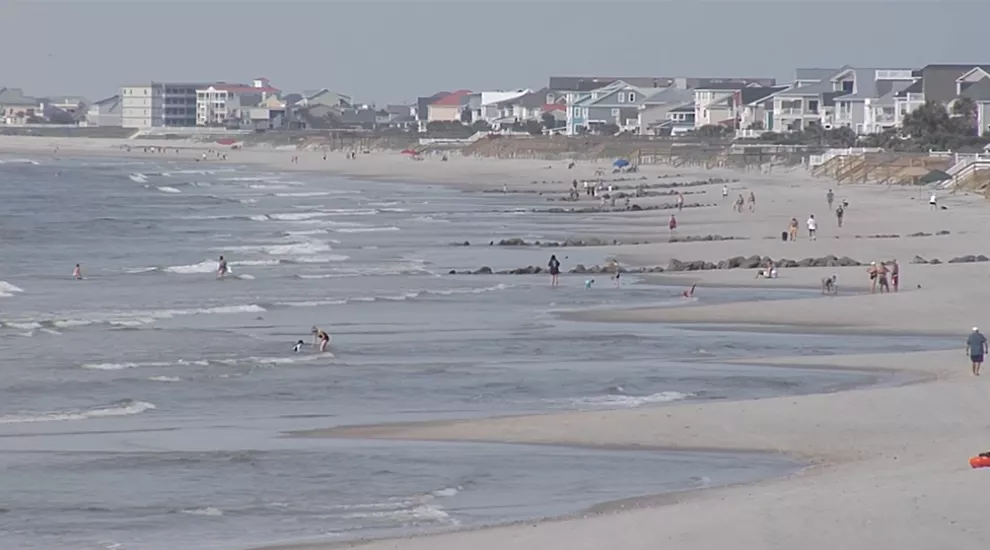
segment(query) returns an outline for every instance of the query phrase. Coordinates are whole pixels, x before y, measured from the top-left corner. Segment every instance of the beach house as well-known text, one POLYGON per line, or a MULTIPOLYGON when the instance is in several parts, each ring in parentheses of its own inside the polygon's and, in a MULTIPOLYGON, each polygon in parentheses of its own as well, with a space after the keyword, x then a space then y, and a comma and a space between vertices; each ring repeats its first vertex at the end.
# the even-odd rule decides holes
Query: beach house
POLYGON ((897 123, 895 95, 911 86, 916 81, 912 69, 886 68, 859 68, 845 67, 827 80, 832 86, 832 91, 845 93, 835 97, 835 111, 830 124, 835 127, 847 127, 852 129, 858 134, 872 134, 894 127, 897 123))
POLYGON ((734 106, 738 101, 740 91, 750 85, 743 82, 714 82, 701 85, 694 88, 695 122, 696 128, 719 124, 735 126, 735 119, 734 106))
POLYGON ((668 117, 669 113, 676 108, 692 105, 690 121, 692 130, 694 126, 694 116, 693 105, 694 91, 673 87, 668 87, 656 90, 644 99, 639 108, 637 125, 641 135, 670 135, 673 127, 679 122, 687 122, 682 114, 675 118, 668 117))
POLYGON ((196 126, 223 126, 231 122, 238 121, 244 118, 242 110, 256 106, 269 97, 278 94, 279 90, 271 86, 269 81, 264 78, 254 79, 251 85, 226 83, 220 82, 196 90, 196 126))
POLYGON ((30 119, 32 119, 40 114, 40 107, 39 102, 36 98, 25 96, 22 89, 18 88, 5 88, 0 88, 0 118, 4 124, 24 124, 30 119))
POLYGON ((586 132, 600 131, 609 125, 617 126, 621 130, 634 130, 639 128, 639 107, 654 89, 637 87, 622 81, 616 81, 606 86, 589 92, 572 95, 574 101, 568 101, 567 112, 566 134, 571 135, 586 132))
POLYGON ((428 122, 453 122, 462 120, 463 112, 468 103, 469 97, 473 91, 465 89, 446 94, 435 100, 428 105, 428 113, 427 118, 428 122))
POLYGON ((93 127, 103 127, 114 126, 119 127, 122 125, 121 112, 122 102, 119 94, 99 100, 93 103, 88 107, 85 119, 85 125, 93 127))

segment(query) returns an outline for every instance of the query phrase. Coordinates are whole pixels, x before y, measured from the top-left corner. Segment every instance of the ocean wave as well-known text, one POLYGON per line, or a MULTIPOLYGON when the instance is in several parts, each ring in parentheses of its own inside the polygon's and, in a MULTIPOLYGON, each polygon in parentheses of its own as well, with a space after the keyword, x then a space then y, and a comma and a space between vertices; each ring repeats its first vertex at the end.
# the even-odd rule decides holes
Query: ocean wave
POLYGON ((416 525, 426 523, 441 523, 453 525, 460 523, 453 518, 440 507, 428 504, 420 504, 410 508, 361 512, 355 512, 343 516, 349 519, 377 519, 396 522, 405 525, 416 525))
POLYGON ((162 376, 155 376, 147 378, 150 381, 165 382, 170 383, 179 382, 183 380, 178 377, 162 376))
POLYGON ((489 287, 430 290, 413 290, 398 294, 371 296, 357 296, 337 299, 319 300, 277 302, 272 304, 277 307, 319 307, 331 305, 345 305, 351 303, 370 303, 382 301, 404 301, 436 296, 444 296, 478 294, 498 291, 506 289, 511 285, 500 284, 489 287))
POLYGON ((326 242, 312 241, 300 242, 278 245, 273 245, 262 248, 264 252, 271 255, 311 255, 323 252, 330 251, 331 247, 326 242))
POLYGON ((639 396, 617 394, 569 399, 565 400, 554 400, 555 402, 572 406, 595 408, 634 408, 646 405, 678 401, 690 398, 693 394, 670 391, 666 391, 649 395, 639 396))
POLYGON ((156 188, 162 192, 166 193, 175 194, 181 193, 182 192, 178 189, 174 187, 166 186, 160 186, 156 188))
POLYGON ((401 230, 397 227, 393 226, 374 226, 370 227, 343 227, 334 230, 343 233, 365 233, 376 232, 397 231, 401 230))
POLYGON ((152 310, 100 312, 87 313, 85 317, 75 318, 48 319, 38 320, 24 319, 0 321, 0 327, 7 327, 24 331, 26 327, 39 328, 43 331, 45 327, 66 329, 101 324, 106 324, 119 327, 134 327, 153 323, 159 320, 181 316, 198 315, 251 313, 260 313, 268 311, 258 304, 248 304, 246 305, 220 306, 200 308, 152 310))
POLYGON ((113 371, 140 368, 158 368, 182 366, 208 366, 210 361, 202 360, 187 361, 180 359, 176 361, 140 362, 112 363, 89 363, 81 365, 81 368, 92 370, 96 370, 113 371))
POLYGON ((451 223, 450 220, 443 219, 439 219, 432 216, 425 215, 412 218, 408 220, 410 221, 422 223, 451 223))
POLYGON ((164 271, 176 274, 195 274, 212 273, 217 271, 217 260, 204 260, 204 261, 194 264, 171 266, 164 268, 164 271))
POLYGON ((133 173, 128 175, 128 178, 137 183, 147 183, 148 179, 147 175, 140 173, 133 173))
POLYGON ((15 294, 24 292, 23 289, 5 281, 0 280, 0 298, 13 297, 15 294))
POLYGON ((204 508, 180 509, 176 513, 200 516, 215 517, 223 516, 224 514, 221 509, 214 507, 206 507, 204 508))
POLYGON ((78 409, 59 411, 0 416, 0 424, 9 424, 66 421, 70 421, 119 416, 136 415, 156 408, 154 404, 146 402, 127 399, 108 405, 86 409, 78 409))
POLYGON ((320 255, 305 257, 294 258, 287 263, 317 264, 339 262, 347 261, 350 257, 346 255, 329 254, 331 255, 320 255))
POLYGON ((327 196, 333 193, 326 191, 321 192, 299 192, 277 193, 272 194, 277 197, 281 197, 290 198, 288 197, 299 198, 327 196))
POLYGON ((41 164, 37 161, 26 158, 16 158, 14 159, 0 159, 0 165, 5 164, 29 164, 37 166, 41 164))
MULTIPOLYGON (((284 356, 258 357, 259 356, 189 360, 181 359, 170 361, 127 362, 115 363, 88 363, 80 365, 82 369, 108 371, 118 371, 135 369, 191 367, 230 366, 249 364, 254 365, 288 365, 321 362, 334 357, 333 353, 325 352, 315 354, 295 354, 284 356)), ((152 377, 148 380, 174 382, 182 379, 166 376, 152 377)))

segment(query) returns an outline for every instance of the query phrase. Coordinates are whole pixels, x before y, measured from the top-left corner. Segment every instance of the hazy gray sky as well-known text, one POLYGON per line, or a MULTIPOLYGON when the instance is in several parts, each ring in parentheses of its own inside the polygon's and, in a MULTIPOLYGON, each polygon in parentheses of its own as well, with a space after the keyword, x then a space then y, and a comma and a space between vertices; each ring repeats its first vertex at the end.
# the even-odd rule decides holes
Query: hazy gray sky
POLYGON ((753 1, 685 1, 595 2, 572 0, 518 2, 505 0, 385 1, 117 0, 1 0, 3 24, 0 45, 5 53, 0 72, 0 86, 22 87, 30 95, 80 94, 95 99, 115 93, 121 84, 153 80, 246 81, 263 75, 284 91, 326 87, 368 102, 399 102, 447 89, 506 89, 544 86, 549 75, 661 76, 769 76, 790 79, 794 68, 839 66, 916 67, 935 62, 990 63, 986 25, 990 18, 990 2, 928 1, 843 2, 803 0, 753 1))

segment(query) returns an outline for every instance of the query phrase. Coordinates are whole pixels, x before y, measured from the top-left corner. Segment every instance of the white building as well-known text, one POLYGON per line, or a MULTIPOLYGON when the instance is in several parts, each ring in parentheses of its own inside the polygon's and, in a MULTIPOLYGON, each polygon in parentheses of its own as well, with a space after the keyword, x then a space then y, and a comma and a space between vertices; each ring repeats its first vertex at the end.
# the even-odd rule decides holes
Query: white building
POLYGON ((130 128, 175 127, 188 127, 196 125, 196 90, 207 85, 199 83, 163 83, 153 82, 148 84, 122 86, 121 91, 121 122, 123 127, 130 128))
POLYGON ((209 85, 196 90, 196 126, 223 126, 233 121, 239 121, 243 118, 250 118, 250 109, 257 106, 270 97, 278 94, 279 90, 270 86, 269 80, 263 78, 258 78, 253 81, 252 85, 221 83, 209 85))

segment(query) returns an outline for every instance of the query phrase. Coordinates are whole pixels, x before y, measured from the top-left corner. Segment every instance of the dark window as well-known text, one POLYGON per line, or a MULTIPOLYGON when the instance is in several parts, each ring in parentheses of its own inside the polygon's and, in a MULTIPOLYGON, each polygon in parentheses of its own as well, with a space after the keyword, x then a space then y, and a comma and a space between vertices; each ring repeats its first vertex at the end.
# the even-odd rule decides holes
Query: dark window
POLYGON ((844 92, 851 93, 853 92, 854 85, 854 81, 844 81, 842 84, 842 89, 844 92))

